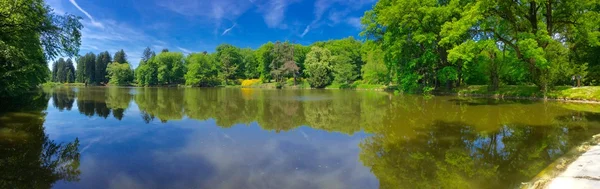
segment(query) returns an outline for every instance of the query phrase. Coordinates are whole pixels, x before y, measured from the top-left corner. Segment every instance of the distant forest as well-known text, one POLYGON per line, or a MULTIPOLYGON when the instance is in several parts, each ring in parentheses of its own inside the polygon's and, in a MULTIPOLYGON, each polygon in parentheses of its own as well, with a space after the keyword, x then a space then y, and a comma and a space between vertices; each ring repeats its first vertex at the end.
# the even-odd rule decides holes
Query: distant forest
POLYGON ((205 87, 240 84, 244 79, 259 79, 263 83, 273 82, 280 86, 287 83, 306 83, 315 88, 322 88, 334 84, 346 85, 360 83, 398 86, 398 90, 406 92, 417 92, 452 89, 464 85, 488 85, 492 91, 503 85, 537 85, 542 92, 554 86, 571 84, 573 77, 581 77, 585 85, 600 85, 600 0, 544 0, 540 1, 472 0, 380 0, 362 16, 363 31, 358 39, 351 37, 339 40, 319 41, 307 46, 288 42, 268 42, 256 49, 242 48, 227 44, 218 45, 213 53, 202 52, 187 54, 162 50, 159 54, 147 48, 138 67, 133 69, 127 59, 126 53, 122 50, 112 56, 108 53, 78 55, 81 42, 81 24, 78 18, 72 15, 57 15, 41 0, 17 0, 13 1, 2 1, 0 9, 0 78, 0 96, 12 95, 47 81, 60 82, 77 82, 95 85, 129 85, 148 86, 181 85, 205 87), (77 57, 73 59, 57 59, 49 72, 45 62, 62 56, 77 57))

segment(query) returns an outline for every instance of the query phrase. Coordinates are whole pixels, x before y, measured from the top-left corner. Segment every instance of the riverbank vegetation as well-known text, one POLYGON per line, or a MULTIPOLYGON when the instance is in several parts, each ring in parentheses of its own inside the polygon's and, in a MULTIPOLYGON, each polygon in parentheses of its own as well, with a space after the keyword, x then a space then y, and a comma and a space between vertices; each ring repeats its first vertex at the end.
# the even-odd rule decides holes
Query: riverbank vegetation
POLYGON ((240 48, 227 44, 219 45, 214 52, 193 53, 187 56, 174 52, 163 52, 156 55, 149 49, 136 71, 136 81, 143 86, 183 84, 197 86, 240 85, 243 80, 259 79, 263 84, 274 82, 277 88, 297 85, 302 78, 313 88, 350 88, 361 85, 378 86, 397 86, 399 91, 413 93, 435 91, 450 91, 467 85, 488 85, 484 93, 512 93, 503 91, 510 85, 529 86, 523 95, 551 94, 552 91, 565 91, 559 86, 572 85, 575 81, 587 85, 598 85, 600 81, 597 72, 600 68, 600 61, 596 58, 600 49, 600 28, 599 1, 535 1, 518 3, 505 1, 477 0, 455 0, 451 1, 381 0, 371 10, 367 11, 362 19, 364 30, 360 33, 364 40, 358 40, 351 37, 339 40, 320 41, 306 46, 287 42, 269 42, 256 49, 240 48), (290 85, 286 82, 291 79, 295 82, 290 85))
MULTIPOLYGON (((81 30, 83 26, 79 21, 80 18, 70 14, 60 15, 57 14, 41 0, 14 0, 10 1, 0 1, 0 97, 14 97, 35 87, 49 80, 52 74, 49 71, 46 60, 51 60, 61 56, 75 56, 78 52, 81 41, 81 30)), ((61 66, 59 70, 61 71, 61 78, 52 78, 61 81, 67 81, 72 78, 72 69, 67 65, 61 61, 61 66)))
POLYGON ((10 64, 2 64, 3 94, 37 85, 47 80, 64 83, 76 82, 94 85, 176 86, 183 85, 201 87, 241 85, 244 80, 258 80, 265 86, 302 88, 307 84, 312 88, 349 88, 393 86, 400 92, 419 93, 434 91, 451 91, 468 85, 487 85, 486 93, 502 93, 502 89, 509 85, 536 86, 531 93, 547 93, 557 90, 556 86, 572 85, 576 80, 584 85, 600 85, 600 53, 600 2, 583 0, 569 1, 531 1, 523 2, 480 0, 452 0, 448 1, 420 0, 379 0, 362 18, 363 29, 360 40, 350 37, 338 40, 320 41, 307 45, 284 42, 268 42, 255 49, 237 47, 229 44, 218 45, 212 53, 208 51, 186 54, 165 49, 157 54, 149 48, 145 49, 138 67, 134 69, 128 61, 124 51, 120 50, 111 58, 109 52, 89 53, 79 56, 75 59, 59 59, 53 63, 51 75, 42 63, 61 55, 76 56, 80 42, 80 31, 82 27, 77 18, 71 15, 61 16, 53 15, 50 9, 39 0, 8 3, 0 13, 15 19, 2 19, 2 47, 5 51, 1 58, 10 64), (27 37, 36 43, 25 43, 22 39, 27 37), (14 13, 8 14, 11 9, 20 9, 14 13), (46 22, 52 25, 48 28, 44 27, 46 22), (41 42, 36 36, 43 36, 41 42), (35 48, 40 50, 29 50, 25 48, 35 48), (33 9, 28 3, 35 5, 33 9))
POLYGON ((489 91, 489 86, 481 85, 471 85, 473 86, 463 87, 457 90, 457 93, 462 96, 481 96, 502 98, 506 97, 513 98, 511 97, 528 98, 546 98, 560 100, 577 101, 575 100, 590 101, 600 101, 600 86, 591 86, 574 88, 572 87, 556 87, 546 92, 540 91, 538 87, 534 86, 502 86, 497 89, 499 90, 489 91))

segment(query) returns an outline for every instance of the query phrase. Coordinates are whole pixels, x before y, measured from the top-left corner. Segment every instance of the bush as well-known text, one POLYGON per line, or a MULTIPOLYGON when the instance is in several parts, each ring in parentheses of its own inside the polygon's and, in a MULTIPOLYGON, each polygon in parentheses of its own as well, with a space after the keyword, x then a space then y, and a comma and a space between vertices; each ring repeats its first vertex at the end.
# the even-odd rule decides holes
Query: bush
POLYGON ((247 87, 256 86, 262 83, 260 79, 250 79, 248 80, 244 80, 241 82, 241 86, 243 87, 247 87))

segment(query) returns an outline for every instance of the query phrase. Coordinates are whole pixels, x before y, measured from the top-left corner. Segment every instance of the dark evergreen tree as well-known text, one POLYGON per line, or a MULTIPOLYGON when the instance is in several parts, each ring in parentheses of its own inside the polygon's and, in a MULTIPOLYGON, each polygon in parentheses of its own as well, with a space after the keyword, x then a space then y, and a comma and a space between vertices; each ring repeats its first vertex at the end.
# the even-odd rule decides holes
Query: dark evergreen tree
POLYGON ((75 82, 75 70, 72 59, 70 58, 68 58, 66 62, 66 82, 71 83, 75 82))
POLYGON ((122 48, 121 50, 116 52, 114 56, 114 62, 123 63, 127 63, 127 59, 126 54, 122 48))
POLYGON ((95 72, 95 81, 98 83, 104 83, 104 84, 108 83, 107 72, 107 68, 108 64, 112 62, 111 57, 108 51, 106 51, 101 53, 96 57, 95 72))

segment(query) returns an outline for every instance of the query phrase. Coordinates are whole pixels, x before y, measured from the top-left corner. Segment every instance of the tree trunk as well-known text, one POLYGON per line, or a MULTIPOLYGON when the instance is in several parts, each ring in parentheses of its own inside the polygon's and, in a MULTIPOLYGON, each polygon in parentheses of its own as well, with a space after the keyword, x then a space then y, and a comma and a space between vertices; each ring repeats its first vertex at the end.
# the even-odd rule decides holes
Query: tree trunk
POLYGON ((490 60, 491 62, 489 70, 490 72, 490 81, 491 83, 489 87, 489 91, 494 91, 498 90, 499 86, 499 81, 498 66, 495 59, 496 58, 495 54, 490 54, 490 60))

